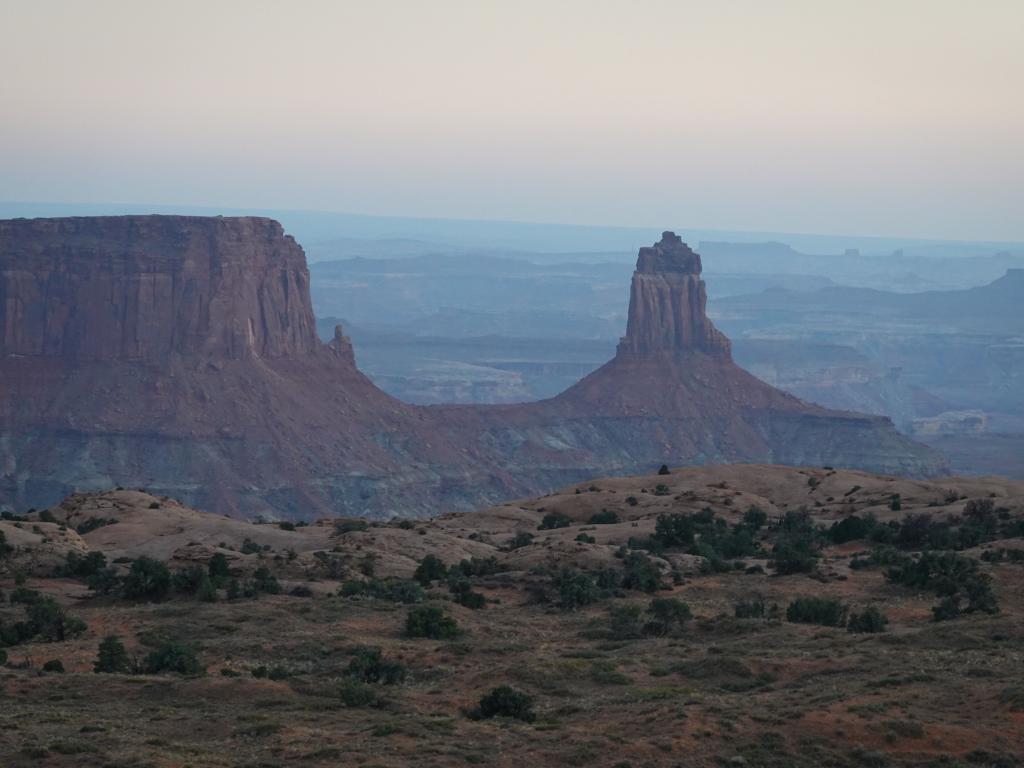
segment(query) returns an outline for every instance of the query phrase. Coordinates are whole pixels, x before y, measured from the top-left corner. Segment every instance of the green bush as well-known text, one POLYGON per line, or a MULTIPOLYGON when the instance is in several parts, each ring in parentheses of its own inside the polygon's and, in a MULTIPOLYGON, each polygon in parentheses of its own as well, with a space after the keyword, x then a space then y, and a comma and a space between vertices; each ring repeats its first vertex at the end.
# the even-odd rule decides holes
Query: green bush
POLYGON ((143 663, 143 671, 148 674, 174 673, 186 676, 195 676, 205 674, 205 668, 198 659, 196 648, 192 645, 174 641, 168 641, 147 655, 143 663))
POLYGON ((473 591, 471 582, 465 577, 460 574, 455 578, 451 578, 449 584, 449 588, 454 597, 455 601, 459 604, 474 610, 483 608, 486 603, 484 595, 473 591))
POLYGON ((787 608, 786 616, 788 622, 813 624, 832 627, 842 627, 846 622, 847 606, 835 599, 816 597, 805 597, 791 602, 787 608))
POLYGON ((734 613, 736 618, 743 619, 758 618, 762 619, 766 617, 767 613, 767 603, 764 597, 760 595, 754 595, 744 600, 737 602, 734 607, 734 613))
POLYGON ((991 589, 991 577, 979 569, 977 561, 953 552, 925 552, 917 557, 902 555, 885 573, 886 578, 895 583, 914 588, 927 589, 946 599, 937 607, 942 618, 952 618, 959 614, 979 611, 989 613, 999 612, 995 596, 991 589))
POLYGON ((593 578, 584 573, 565 568, 559 574, 556 580, 559 594, 559 603, 562 608, 568 610, 574 610, 592 604, 601 598, 601 592, 593 578))
POLYGON ((742 521, 742 525, 750 530, 757 531, 766 525, 768 518, 767 514, 757 506, 752 505, 744 514, 742 521))
POLYGON ((50 598, 46 598, 25 607, 28 615, 28 624, 33 631, 32 635, 37 637, 46 642, 62 642, 82 634, 86 629, 86 624, 80 619, 69 614, 55 601, 50 598))
POLYGON ((477 717, 485 719, 499 716, 512 718, 527 722, 534 721, 535 715, 532 709, 533 701, 531 697, 506 685, 502 685, 481 698, 478 707, 473 714, 477 717))
POLYGON ((108 636, 99 644, 97 660, 93 668, 95 673, 128 673, 130 666, 129 659, 123 644, 118 636, 108 636))
POLYGON ((887 617, 875 606, 872 604, 859 613, 851 611, 847 625, 848 631, 852 633, 879 633, 884 631, 888 623, 887 617))
POLYGON ((123 583, 123 592, 125 597, 131 599, 152 601, 157 602, 162 600, 169 594, 172 584, 172 577, 170 571, 165 564, 146 556, 142 556, 132 562, 130 570, 123 583))
POLYGON ((213 580, 216 585, 220 585, 230 577, 230 568, 228 558, 221 551, 213 554, 208 562, 207 570, 209 577, 213 580))
POLYGON ((42 671, 50 673, 64 673, 65 669, 61 660, 57 659, 47 660, 43 665, 42 671))
POLYGON ((618 523, 620 521, 616 511, 604 509, 599 512, 592 514, 589 519, 589 523, 597 525, 612 524, 618 523))
POLYGON ((253 587, 258 592, 269 594, 280 594, 282 590, 280 583, 277 579, 266 566, 262 566, 253 573, 253 587))
POLYGON ((105 555, 101 552, 90 552, 83 556, 75 551, 69 551, 66 556, 65 564, 62 570, 63 574, 68 576, 87 579, 107 567, 107 561, 105 555))
POLYGON ((533 534, 525 531, 518 531, 509 544, 509 550, 515 550, 530 545, 534 540, 533 534))
POLYGON ((657 484, 654 491, 654 496, 666 496, 670 494, 670 489, 668 485, 664 484, 657 484))
POLYGON ((415 570, 413 578, 423 586, 428 586, 432 581, 445 579, 448 569, 444 562, 438 556, 431 554, 427 554, 421 561, 415 570))
POLYGON ((621 584, 623 588, 647 592, 654 592, 662 587, 661 576, 661 571, 657 564, 648 556, 641 552, 631 552, 624 558, 624 569, 621 584))
POLYGON ((538 527, 538 530, 549 530, 569 527, 572 522, 569 517, 562 513, 557 512, 553 512, 545 515, 538 527))
POLYGON ((644 610, 638 605, 630 604, 612 606, 609 610, 609 625, 608 630, 610 639, 623 640, 636 638, 642 635, 644 610))
POLYGON ((871 531, 877 526, 877 521, 871 516, 863 518, 856 515, 851 515, 841 520, 834 522, 826 532, 827 537, 835 544, 840 544, 852 541, 866 539, 871 531))
POLYGON ((360 683, 378 683, 386 685, 401 684, 407 677, 407 668, 399 662, 384 658, 380 648, 370 647, 357 649, 355 656, 351 659, 345 671, 345 676, 360 683))
POLYGON ((407 636, 413 638, 452 639, 458 636, 459 630, 456 621, 445 614, 441 608, 436 606, 420 606, 410 610, 406 619, 405 632, 407 636))
POLYGON ((645 634, 661 636, 680 633, 684 628, 686 624, 692 617, 691 610, 687 604, 675 598, 654 598, 650 603, 646 612, 650 618, 644 626, 643 630, 645 634))
POLYGON ((583 543, 592 544, 596 543, 596 539, 592 536, 585 533, 581 533, 576 536, 574 540, 577 542, 583 543))

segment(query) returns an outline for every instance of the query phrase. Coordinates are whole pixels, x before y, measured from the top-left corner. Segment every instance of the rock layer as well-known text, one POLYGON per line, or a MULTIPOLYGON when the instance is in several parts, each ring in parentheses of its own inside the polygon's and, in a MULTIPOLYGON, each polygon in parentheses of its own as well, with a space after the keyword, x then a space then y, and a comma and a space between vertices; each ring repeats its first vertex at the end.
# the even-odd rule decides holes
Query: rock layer
POLYGON ((171 495, 207 509, 235 515, 307 518, 325 514, 423 515, 540 493, 591 477, 648 470, 659 465, 755 461, 840 466, 911 475, 935 475, 945 469, 938 455, 898 434, 888 419, 828 411, 775 390, 734 365, 727 341, 706 318, 699 257, 671 235, 640 254, 626 335, 616 358, 553 400, 511 406, 409 406, 382 393, 357 369, 351 343, 339 328, 327 346, 316 340, 303 251, 274 221, 253 218, 119 217, 0 221, 0 507, 47 506, 71 492, 120 485, 171 495))
POLYGON ((319 346, 312 309, 308 300, 309 276, 303 251, 273 219, 140 216, 0 221, 0 355, 43 356, 72 359, 165 361, 172 356, 201 356, 211 359, 241 359, 309 352, 319 346))

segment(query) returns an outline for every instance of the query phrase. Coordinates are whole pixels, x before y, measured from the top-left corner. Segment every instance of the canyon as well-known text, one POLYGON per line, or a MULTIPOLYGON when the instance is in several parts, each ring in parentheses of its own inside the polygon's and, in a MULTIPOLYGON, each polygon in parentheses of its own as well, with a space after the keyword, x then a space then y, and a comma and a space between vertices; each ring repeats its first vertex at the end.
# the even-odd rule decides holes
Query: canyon
POLYGON ((351 343, 339 326, 327 345, 317 338, 304 250, 274 220, 254 217, 126 216, 0 221, 0 506, 16 509, 51 505, 71 491, 135 486, 233 517, 307 519, 326 514, 425 516, 448 510, 467 510, 514 497, 543 493, 591 477, 647 471, 662 464, 757 462, 853 468, 909 476, 936 476, 947 470, 941 455, 900 435, 887 418, 826 409, 800 400, 760 381, 733 363, 728 340, 707 317, 701 258, 669 231, 652 247, 641 249, 632 283, 626 332, 613 359, 553 399, 513 405, 410 406, 384 393, 359 371, 351 343))

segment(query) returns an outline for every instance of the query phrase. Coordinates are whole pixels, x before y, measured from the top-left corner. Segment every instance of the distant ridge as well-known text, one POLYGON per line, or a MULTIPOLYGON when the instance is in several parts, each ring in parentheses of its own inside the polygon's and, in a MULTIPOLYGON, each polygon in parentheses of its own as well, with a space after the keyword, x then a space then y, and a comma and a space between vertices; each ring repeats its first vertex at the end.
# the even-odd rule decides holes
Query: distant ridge
POLYGON ((326 346, 316 339, 303 251, 276 221, 257 217, 129 216, 0 221, 0 507, 50 506, 70 491, 123 485, 171 495, 211 510, 242 516, 311 517, 327 513, 423 515, 548 491, 572 481, 672 464, 754 461, 843 466, 919 476, 944 472, 945 464, 934 452, 901 436, 887 419, 825 410, 784 394, 735 366, 726 339, 706 317, 699 257, 671 233, 641 252, 634 277, 628 328, 616 358, 553 400, 511 406, 409 406, 382 393, 359 371, 351 344, 339 327, 326 346))

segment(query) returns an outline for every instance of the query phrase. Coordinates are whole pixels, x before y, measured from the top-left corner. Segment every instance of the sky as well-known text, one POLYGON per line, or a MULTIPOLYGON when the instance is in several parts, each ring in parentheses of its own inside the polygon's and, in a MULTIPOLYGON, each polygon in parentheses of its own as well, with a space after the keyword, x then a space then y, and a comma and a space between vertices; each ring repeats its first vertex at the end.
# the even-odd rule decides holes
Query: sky
POLYGON ((1024 4, 1021 0, 673 1, 529 0, 317 1, 0 0, 0 201, 111 202, 328 210, 373 214, 647 226, 671 223, 704 228, 1024 241, 1024 4))

